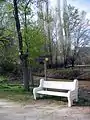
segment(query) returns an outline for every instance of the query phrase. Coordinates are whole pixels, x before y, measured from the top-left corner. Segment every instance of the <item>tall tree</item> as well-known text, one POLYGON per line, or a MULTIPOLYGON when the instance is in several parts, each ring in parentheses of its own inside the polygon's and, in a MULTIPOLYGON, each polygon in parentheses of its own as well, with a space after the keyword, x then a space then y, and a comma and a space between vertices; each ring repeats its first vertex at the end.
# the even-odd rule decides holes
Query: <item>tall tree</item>
POLYGON ((57 41, 58 45, 57 44, 58 50, 58 63, 59 65, 62 60, 62 56, 61 58, 62 52, 64 57, 65 56, 64 53, 65 49, 64 51, 64 41, 63 30, 63 26, 61 12, 61 0, 57 0, 57 39, 58 37, 57 41))
POLYGON ((52 61, 52 57, 51 44, 50 31, 50 27, 49 14, 49 0, 46 0, 46 18, 47 30, 47 34, 49 41, 49 52, 51 59, 51 63, 52 61))
POLYGON ((69 15, 68 10, 67 0, 63 0, 63 24, 64 38, 64 46, 63 51, 64 59, 64 63, 65 67, 66 67, 68 63, 66 62, 68 62, 68 58, 70 54, 71 48, 71 40, 70 35, 69 22, 69 17, 68 13, 69 15))
POLYGON ((72 46, 70 55, 72 66, 74 66, 75 62, 79 56, 80 52, 80 48, 83 47, 85 47, 89 45, 90 41, 90 33, 89 35, 90 31, 90 22, 87 18, 86 20, 86 13, 84 11, 80 12, 79 11, 77 8, 76 10, 74 6, 73 8, 70 4, 68 7, 69 19, 69 28, 71 39, 71 44, 72 46))
POLYGON ((38 22, 44 33, 46 34, 47 38, 45 42, 45 49, 46 55, 49 55, 50 57, 50 61, 49 59, 50 63, 51 65, 52 63, 52 42, 51 33, 52 35, 51 31, 51 27, 52 19, 50 11, 50 9, 49 5, 50 7, 49 0, 38 0, 38 22))
POLYGON ((71 62, 73 67, 75 62, 75 61, 77 58, 80 52, 79 51, 80 47, 87 46, 89 44, 89 40, 90 36, 89 37, 90 28, 90 24, 89 20, 86 20, 85 15, 86 17, 86 13, 84 11, 80 12, 78 9, 74 9, 76 8, 69 5, 68 7, 67 2, 67 0, 63 0, 63 8, 62 13, 61 11, 61 7, 62 5, 60 3, 62 2, 59 0, 57 0, 57 24, 56 22, 57 26, 57 39, 58 43, 57 48, 59 49, 57 49, 59 54, 58 55, 59 57, 59 62, 63 61, 64 63, 65 68, 68 64, 70 62, 71 62), (62 60, 60 60, 61 57, 62 60))
POLYGON ((28 53, 24 53, 23 50, 23 40, 21 30, 19 17, 18 12, 18 8, 17 3, 18 1, 17 0, 13 0, 14 8, 14 14, 16 23, 16 27, 18 36, 19 44, 19 48, 20 58, 22 66, 23 76, 24 86, 25 90, 29 91, 29 80, 28 67, 28 53))

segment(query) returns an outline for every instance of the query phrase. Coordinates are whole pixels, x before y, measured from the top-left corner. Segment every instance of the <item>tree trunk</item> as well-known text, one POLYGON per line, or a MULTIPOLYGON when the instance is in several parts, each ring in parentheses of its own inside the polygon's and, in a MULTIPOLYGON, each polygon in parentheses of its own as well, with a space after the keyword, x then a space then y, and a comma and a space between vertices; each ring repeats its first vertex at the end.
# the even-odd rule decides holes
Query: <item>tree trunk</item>
POLYGON ((24 56, 23 51, 23 43, 22 36, 20 28, 20 23, 18 13, 17 0, 13 0, 14 8, 14 14, 16 25, 17 32, 18 36, 19 44, 19 50, 21 63, 22 67, 23 75, 24 89, 27 91, 29 91, 29 80, 28 67, 28 58, 27 60, 28 56, 28 55, 25 54, 24 56))
POLYGON ((44 64, 44 70, 45 78, 45 82, 47 79, 47 63, 45 59, 44 64))
POLYGON ((49 48, 50 60, 51 67, 53 62, 52 61, 52 46, 51 48, 52 44, 51 39, 50 33, 51 35, 50 28, 49 15, 49 4, 48 0, 46 2, 46 8, 47 20, 47 29, 49 42, 49 48))
POLYGON ((31 87, 34 87, 34 82, 32 72, 32 66, 30 64, 30 70, 29 68, 30 74, 29 72, 30 77, 31 87))
POLYGON ((23 58, 22 65, 23 76, 24 88, 27 92, 28 90, 29 92, 29 74, 28 65, 27 58, 25 58, 24 60, 23 58))
POLYGON ((72 66, 72 69, 75 65, 75 62, 74 55, 71 62, 72 66))
MULTIPOLYGON (((58 52, 57 47, 58 46, 56 41, 56 56, 55 56, 55 66, 57 71, 58 66, 58 58, 57 57, 58 57, 58 55, 57 52, 58 52)), ((57 40, 56 40, 57 41, 57 40)))

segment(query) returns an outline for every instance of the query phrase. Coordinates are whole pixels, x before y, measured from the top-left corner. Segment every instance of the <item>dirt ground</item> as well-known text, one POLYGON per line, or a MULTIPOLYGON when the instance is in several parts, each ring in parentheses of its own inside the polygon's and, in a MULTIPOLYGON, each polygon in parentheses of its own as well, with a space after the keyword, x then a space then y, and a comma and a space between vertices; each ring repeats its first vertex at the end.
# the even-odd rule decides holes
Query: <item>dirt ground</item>
POLYGON ((90 107, 73 107, 69 108, 65 106, 61 106, 51 103, 52 104, 46 103, 44 101, 40 102, 35 103, 37 104, 30 105, 32 104, 23 106, 10 102, 9 102, 5 100, 0 100, 0 120, 90 120, 90 107))
POLYGON ((90 81, 79 81, 79 95, 80 99, 83 99, 84 101, 88 101, 88 102, 90 106, 90 81))
MULTIPOLYGON (((45 100, 41 99, 38 99, 40 100, 34 101, 34 102, 27 105, 22 105, 17 103, 17 104, 6 100, 2 100, 1 98, 0 103, 0 120, 90 120, 90 106, 88 105, 85 106, 81 105, 82 106, 77 105, 77 104, 70 108, 67 107, 67 105, 59 104, 58 105, 56 100, 56 102, 49 101, 44 99, 45 100)), ((79 90, 81 97, 90 98, 90 82, 84 82, 80 81, 79 83, 79 87, 83 89, 82 93, 80 90, 79 90)))
POLYGON ((85 89, 90 90, 90 81, 79 81, 79 86, 85 89))

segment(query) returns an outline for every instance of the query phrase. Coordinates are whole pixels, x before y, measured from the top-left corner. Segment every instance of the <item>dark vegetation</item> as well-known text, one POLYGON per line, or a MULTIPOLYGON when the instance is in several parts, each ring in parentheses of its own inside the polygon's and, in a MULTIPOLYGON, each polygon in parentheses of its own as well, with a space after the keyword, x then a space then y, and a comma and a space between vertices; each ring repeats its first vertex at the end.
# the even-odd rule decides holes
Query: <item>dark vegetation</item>
MULTIPOLYGON (((88 80, 89 82, 90 78, 90 69, 89 65, 88 67, 82 66, 84 67, 80 66, 82 67, 77 67, 71 68, 73 67, 69 68, 57 68, 59 69, 54 68, 50 69, 48 65, 47 67, 47 78, 63 79, 67 79, 74 80, 72 79, 84 80, 88 80)), ((5 61, 5 65, 3 62, 3 65, 0 66, 0 75, 3 76, 7 76, 9 82, 12 83, 16 82, 21 83, 23 83, 23 78, 22 74, 23 75, 21 67, 19 64, 15 64, 9 63, 7 65, 5 61)), ((40 77, 44 77, 45 75, 44 69, 44 65, 42 65, 38 64, 32 68, 32 75, 35 76, 40 77)), ((35 80, 36 79, 33 79, 33 84, 35 80)))
MULTIPOLYGON (((76 70, 71 68, 67 69, 62 68, 57 70, 55 69, 48 69, 47 72, 47 77, 50 78, 63 79, 74 79, 76 78, 81 74, 83 73, 81 71, 76 69, 76 70)), ((37 72, 33 74, 35 75, 44 77, 44 71, 40 71, 42 72, 37 72)))

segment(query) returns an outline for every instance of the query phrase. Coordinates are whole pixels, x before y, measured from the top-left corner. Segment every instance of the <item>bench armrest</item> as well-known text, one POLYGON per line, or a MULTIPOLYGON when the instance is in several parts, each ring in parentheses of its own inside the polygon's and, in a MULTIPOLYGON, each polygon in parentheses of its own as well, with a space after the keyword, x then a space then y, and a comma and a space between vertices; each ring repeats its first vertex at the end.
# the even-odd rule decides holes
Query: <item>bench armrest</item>
POLYGON ((41 90, 43 90, 43 85, 44 79, 42 79, 41 78, 39 87, 34 88, 33 91, 34 98, 35 100, 37 96, 37 92, 41 90))
POLYGON ((37 96, 37 92, 43 89, 40 85, 39 87, 33 89, 34 100, 35 99, 36 101, 37 96))
POLYGON ((68 106, 71 107, 73 103, 73 100, 78 101, 78 91, 76 90, 70 90, 72 91, 68 91, 68 106))
POLYGON ((36 93, 38 92, 36 91, 39 91, 43 89, 43 85, 44 79, 40 79, 40 83, 39 87, 34 88, 33 90, 33 94, 36 93))
POLYGON ((36 94, 38 90, 39 91, 43 89, 42 87, 37 87, 33 89, 33 95, 35 92, 36 94))
POLYGON ((78 100, 78 91, 76 90, 70 90, 72 91, 68 91, 68 97, 69 97, 73 100, 79 101, 78 100))

